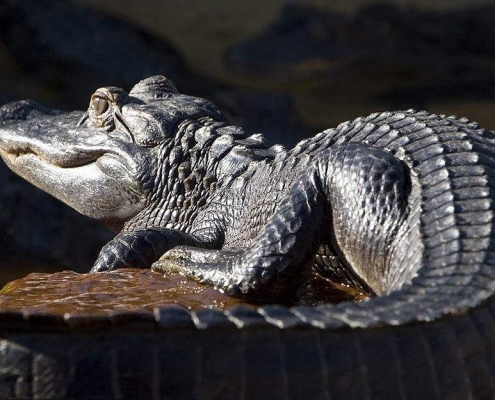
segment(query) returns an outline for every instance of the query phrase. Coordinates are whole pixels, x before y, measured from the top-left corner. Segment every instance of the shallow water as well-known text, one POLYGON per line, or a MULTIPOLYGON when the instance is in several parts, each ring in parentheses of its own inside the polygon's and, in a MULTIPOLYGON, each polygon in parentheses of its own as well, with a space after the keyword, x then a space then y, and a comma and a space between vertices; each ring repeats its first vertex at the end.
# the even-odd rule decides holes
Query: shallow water
MULTIPOLYGON (((78 313, 104 314, 114 311, 149 310, 159 306, 176 305, 190 310, 211 309, 224 310, 238 305, 255 306, 223 294, 207 286, 195 282, 180 275, 165 275, 149 270, 126 269, 117 271, 92 274, 81 274, 70 271, 57 272, 52 274, 44 273, 32 273, 23 278, 8 283, 0 292, 0 310, 14 311, 19 310, 53 314, 78 313)), ((313 284, 305 293, 304 303, 329 301, 334 302, 363 298, 359 294, 333 288, 321 278, 315 277, 313 284)))

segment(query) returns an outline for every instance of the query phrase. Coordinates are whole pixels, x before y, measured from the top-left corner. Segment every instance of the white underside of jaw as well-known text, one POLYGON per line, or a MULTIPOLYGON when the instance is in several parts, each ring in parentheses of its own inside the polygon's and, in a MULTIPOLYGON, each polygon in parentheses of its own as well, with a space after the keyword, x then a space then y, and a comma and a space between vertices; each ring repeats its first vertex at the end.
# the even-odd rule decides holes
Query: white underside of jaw
POLYGON ((107 175, 101 171, 96 162, 94 162, 76 167, 61 167, 50 163, 34 153, 19 152, 19 153, 0 150, 0 155, 11 170, 37 187, 55 197, 81 213, 95 219, 104 220, 109 218, 127 220, 137 214, 144 206, 144 198, 139 196, 125 185, 125 179, 116 179, 107 175))

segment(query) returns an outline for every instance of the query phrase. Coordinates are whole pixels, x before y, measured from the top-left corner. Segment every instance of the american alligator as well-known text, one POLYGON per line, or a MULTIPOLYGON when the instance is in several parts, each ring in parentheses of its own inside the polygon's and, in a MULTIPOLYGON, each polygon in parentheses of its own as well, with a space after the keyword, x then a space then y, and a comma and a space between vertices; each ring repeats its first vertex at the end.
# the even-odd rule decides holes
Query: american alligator
POLYGON ((231 398, 437 398, 441 399, 492 398, 495 394, 495 301, 493 186, 495 182, 495 134, 463 119, 412 111, 382 112, 346 122, 299 143, 291 150, 266 144, 262 134, 247 136, 241 128, 230 125, 220 111, 206 100, 180 94, 171 81, 160 75, 140 81, 129 93, 114 87, 100 88, 92 95, 87 113, 52 111, 32 101, 11 102, 0 109, 0 144, 2 159, 18 174, 87 216, 101 220, 121 232, 103 248, 91 271, 96 272, 125 267, 150 267, 163 272, 180 272, 232 295, 266 303, 294 301, 314 271, 334 282, 351 286, 371 296, 370 301, 298 306, 264 305, 256 311, 240 308, 219 312, 191 312, 174 308, 156 309, 154 314, 136 312, 100 318, 0 314, 4 329, 0 368, 14 396, 107 396, 116 398, 130 396, 129 379, 143 379, 152 396, 231 398), (92 343, 95 336, 104 344, 92 343))

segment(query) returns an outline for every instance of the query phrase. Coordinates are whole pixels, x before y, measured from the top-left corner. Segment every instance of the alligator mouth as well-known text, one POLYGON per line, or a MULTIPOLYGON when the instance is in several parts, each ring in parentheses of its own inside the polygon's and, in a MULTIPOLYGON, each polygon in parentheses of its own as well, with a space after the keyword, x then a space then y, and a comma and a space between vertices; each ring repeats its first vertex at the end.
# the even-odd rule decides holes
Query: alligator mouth
POLYGON ((47 157, 39 152, 29 148, 17 147, 11 147, 6 149, 0 147, 0 156, 7 162, 13 165, 17 165, 25 163, 26 160, 35 159, 44 164, 64 169, 77 168, 85 166, 96 162, 104 153, 102 152, 96 152, 93 154, 84 153, 84 157, 80 152, 77 157, 47 157))
MULTIPOLYGON (((88 174, 96 165, 97 157, 90 161, 87 159, 83 161, 68 163, 54 163, 37 153, 26 149, 0 149, 0 156, 9 168, 27 180, 46 191, 50 192, 48 188, 44 187, 43 179, 47 179, 53 183, 57 180, 60 182, 75 179, 88 174)), ((93 176, 96 172, 92 171, 93 176)))
POLYGON ((6 158, 10 160, 15 162, 19 157, 22 157, 26 155, 32 154, 34 153, 23 150, 7 150, 0 147, 0 154, 2 158, 6 159, 6 158))
POLYGON ((15 172, 31 182, 40 181, 48 174, 53 179, 77 175, 82 178, 81 174, 90 172, 94 175, 103 174, 110 178, 124 182, 132 182, 134 178, 133 166, 126 157, 126 149, 107 143, 107 135, 99 135, 92 130, 76 129, 70 126, 61 127, 51 123, 47 129, 41 131, 35 126, 26 125, 20 134, 16 126, 0 127, 0 156, 9 167, 15 172))
POLYGON ((6 164, 12 167, 15 167, 22 163, 21 159, 22 160, 28 157, 38 157, 34 154, 29 152, 17 151, 11 152, 13 151, 7 151, 3 149, 0 148, 0 157, 3 159, 6 164))
POLYGON ((20 164, 24 164, 24 160, 31 158, 35 158, 40 160, 44 159, 32 151, 26 149, 18 148, 9 148, 7 149, 0 147, 0 155, 6 164, 13 166, 17 166, 20 164))

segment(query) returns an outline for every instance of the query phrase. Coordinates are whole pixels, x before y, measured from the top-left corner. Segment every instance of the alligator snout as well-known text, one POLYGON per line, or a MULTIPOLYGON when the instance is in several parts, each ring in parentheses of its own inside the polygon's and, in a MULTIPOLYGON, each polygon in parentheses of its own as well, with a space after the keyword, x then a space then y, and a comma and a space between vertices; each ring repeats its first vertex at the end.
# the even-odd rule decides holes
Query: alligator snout
MULTIPOLYGON (((31 154, 39 157, 49 163, 61 167, 71 167, 85 164, 95 160, 98 155, 76 151, 86 132, 76 132, 77 124, 83 115, 81 111, 70 113, 47 108, 31 100, 25 100, 7 104, 0 108, 0 147, 3 157, 17 157, 31 154)), ((89 131, 85 134, 89 137, 89 131)))

